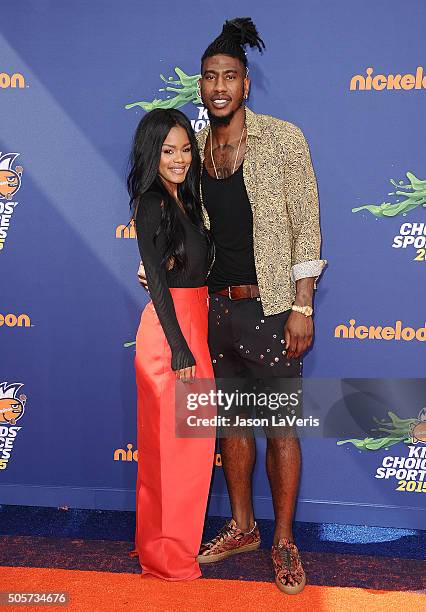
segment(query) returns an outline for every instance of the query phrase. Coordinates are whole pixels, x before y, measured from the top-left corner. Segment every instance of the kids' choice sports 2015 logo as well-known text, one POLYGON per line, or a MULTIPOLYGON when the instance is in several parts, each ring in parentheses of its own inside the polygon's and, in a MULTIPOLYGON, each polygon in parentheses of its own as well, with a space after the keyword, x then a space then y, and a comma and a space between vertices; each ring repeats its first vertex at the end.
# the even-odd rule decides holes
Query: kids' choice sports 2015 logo
POLYGON ((12 201, 15 195, 20 188, 23 170, 22 166, 13 167, 14 162, 19 153, 10 153, 2 154, 0 151, 0 251, 4 248, 10 225, 11 218, 18 203, 17 201, 12 201))
POLYGON ((16 439, 17 435, 21 428, 20 426, 16 426, 17 421, 21 419, 24 413, 27 399, 26 395, 22 394, 18 396, 18 392, 23 385, 22 383, 14 383, 10 384, 4 382, 0 384, 0 470, 5 470, 8 466, 16 439))
POLYGON ((426 493, 426 406, 420 412, 417 418, 401 418, 393 412, 388 411, 389 421, 374 419, 377 426, 374 430, 380 434, 376 437, 369 437, 361 439, 338 440, 337 445, 351 444, 362 451, 377 451, 383 448, 387 451, 390 447, 401 443, 406 445, 402 454, 397 455, 391 454, 385 456, 376 470, 375 478, 396 483, 395 490, 400 491, 426 493))
POLYGON ((166 95, 162 98, 155 98, 151 101, 140 101, 127 104, 124 108, 129 109, 139 107, 148 112, 156 108, 168 109, 175 108, 180 108, 190 103, 198 109, 197 117, 190 120, 195 133, 204 128, 208 123, 207 111, 202 104, 202 100, 199 96, 197 88, 197 83, 201 75, 200 74, 190 75, 186 74, 181 68, 175 66, 174 70, 176 77, 171 76, 167 78, 162 74, 159 75, 165 85, 158 90, 166 95))
MULTIPOLYGON (((390 182, 396 189, 392 192, 388 193, 388 196, 392 196, 395 201, 385 200, 380 204, 368 204, 351 209, 353 213, 357 213, 361 211, 366 211, 377 218, 390 218, 402 216, 408 218, 406 214, 416 209, 426 208, 426 180, 420 180, 411 172, 406 172, 407 181, 402 180, 397 182, 391 178, 390 182)), ((426 262, 426 222, 410 219, 403 222, 400 226, 397 234, 394 235, 391 246, 395 249, 407 250, 411 253, 414 253, 413 260, 426 262)))
MULTIPOLYGON (((377 218, 386 218, 397 217, 401 215, 405 217, 410 211, 421 207, 426 208, 426 181, 418 178, 411 172, 406 172, 407 181, 401 180, 397 182, 391 178, 390 183, 397 189, 386 195, 393 196, 393 201, 386 197, 381 204, 368 204, 352 208, 352 212, 357 213, 361 211, 367 211, 377 218)), ((374 74, 373 66, 366 68, 365 75, 361 74, 354 75, 350 81, 349 90, 363 92, 358 95, 372 95, 371 92, 392 91, 409 91, 426 89, 426 77, 422 66, 417 66, 416 70, 411 73, 402 74, 398 73, 392 74, 374 74)), ((393 235, 392 248, 413 254, 412 260, 426 262, 426 224, 423 220, 409 219, 400 225, 398 233, 393 235)))

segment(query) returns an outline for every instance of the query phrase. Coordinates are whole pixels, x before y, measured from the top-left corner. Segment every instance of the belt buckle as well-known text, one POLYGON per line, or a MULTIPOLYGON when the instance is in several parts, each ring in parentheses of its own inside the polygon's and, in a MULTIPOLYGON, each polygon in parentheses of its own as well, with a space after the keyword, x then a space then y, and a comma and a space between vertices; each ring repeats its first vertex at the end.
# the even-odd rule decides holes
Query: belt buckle
POLYGON ((230 286, 228 286, 228 296, 230 300, 233 300, 231 293, 231 291, 232 287, 230 286))

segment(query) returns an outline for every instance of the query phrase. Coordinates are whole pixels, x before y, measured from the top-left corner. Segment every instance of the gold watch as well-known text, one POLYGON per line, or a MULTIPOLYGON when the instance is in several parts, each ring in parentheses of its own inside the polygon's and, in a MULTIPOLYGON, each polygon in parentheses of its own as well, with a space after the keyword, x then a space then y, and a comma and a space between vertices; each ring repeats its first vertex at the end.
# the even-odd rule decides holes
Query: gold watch
POLYGON ((300 306, 293 304, 291 308, 293 310, 302 314, 307 317, 312 316, 313 312, 313 308, 312 307, 308 305, 304 306, 300 306))

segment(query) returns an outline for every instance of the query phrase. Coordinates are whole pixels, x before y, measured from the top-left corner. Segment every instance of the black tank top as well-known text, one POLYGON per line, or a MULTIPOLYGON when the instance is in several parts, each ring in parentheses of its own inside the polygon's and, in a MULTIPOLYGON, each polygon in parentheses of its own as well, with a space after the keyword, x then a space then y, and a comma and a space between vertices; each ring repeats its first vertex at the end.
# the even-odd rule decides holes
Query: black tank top
POLYGON ((225 179, 216 179, 210 176, 204 166, 201 179, 203 202, 209 216, 210 224, 210 229, 215 246, 215 261, 207 281, 210 293, 231 285, 257 284, 253 246, 253 219, 251 207, 243 179, 243 163, 237 171, 225 179))

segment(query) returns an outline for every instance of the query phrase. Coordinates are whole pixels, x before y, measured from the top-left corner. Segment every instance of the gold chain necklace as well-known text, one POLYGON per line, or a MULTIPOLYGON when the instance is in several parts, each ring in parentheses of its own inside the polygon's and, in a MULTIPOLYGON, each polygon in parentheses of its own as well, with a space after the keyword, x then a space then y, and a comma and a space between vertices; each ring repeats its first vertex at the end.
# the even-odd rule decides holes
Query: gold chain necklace
MULTIPOLYGON (((246 129, 246 125, 244 125, 243 128, 239 142, 235 158, 234 163, 232 174, 235 172, 236 165, 244 133, 245 129, 246 129)), ((216 177, 216 179, 219 179, 213 155, 212 134, 211 127, 210 130, 210 148, 211 158, 216 177)))

